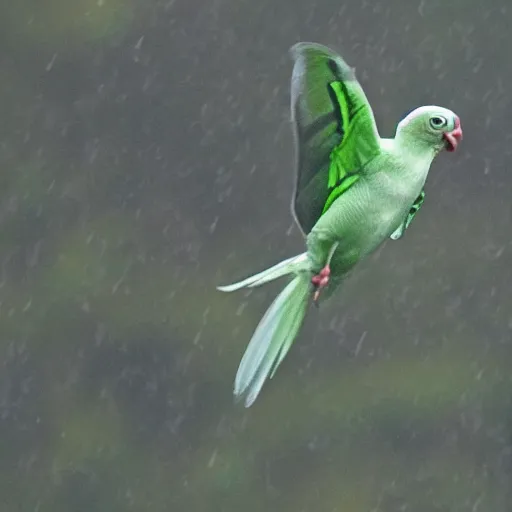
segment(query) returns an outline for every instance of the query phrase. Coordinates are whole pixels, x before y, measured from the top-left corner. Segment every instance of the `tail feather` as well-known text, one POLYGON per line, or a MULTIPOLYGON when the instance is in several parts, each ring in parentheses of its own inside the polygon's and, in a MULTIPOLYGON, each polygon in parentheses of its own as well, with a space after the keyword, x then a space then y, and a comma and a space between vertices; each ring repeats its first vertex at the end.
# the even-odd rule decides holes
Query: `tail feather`
POLYGON ((242 288, 253 288, 289 274, 299 272, 307 269, 309 264, 306 252, 297 256, 285 260, 277 264, 270 268, 236 283, 229 285, 216 287, 219 291, 230 292, 238 290, 242 288))
POLYGON ((286 355, 296 337, 305 317, 310 294, 310 281, 304 274, 299 274, 287 285, 270 306, 258 325, 247 348, 239 366, 235 380, 234 394, 239 397, 246 393, 245 406, 249 407, 256 399, 264 383, 268 377, 272 377, 286 355))

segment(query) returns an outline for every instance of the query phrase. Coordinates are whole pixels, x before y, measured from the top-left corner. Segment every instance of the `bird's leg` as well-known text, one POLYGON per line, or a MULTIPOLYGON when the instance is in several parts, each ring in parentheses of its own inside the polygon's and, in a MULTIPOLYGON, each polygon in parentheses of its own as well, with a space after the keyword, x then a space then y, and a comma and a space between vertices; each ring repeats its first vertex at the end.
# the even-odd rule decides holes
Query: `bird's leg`
POLYGON ((328 254, 327 260, 325 265, 318 274, 314 275, 311 280, 312 283, 315 288, 315 292, 313 298, 314 304, 316 305, 322 289, 326 287, 329 283, 330 271, 330 263, 333 255, 339 243, 335 242, 331 247, 328 254))

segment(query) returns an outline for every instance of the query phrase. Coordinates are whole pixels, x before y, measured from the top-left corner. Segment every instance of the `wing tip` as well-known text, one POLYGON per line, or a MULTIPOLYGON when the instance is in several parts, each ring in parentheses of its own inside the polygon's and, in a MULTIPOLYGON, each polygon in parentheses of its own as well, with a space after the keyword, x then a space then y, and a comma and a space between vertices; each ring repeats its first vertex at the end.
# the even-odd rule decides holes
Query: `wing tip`
POLYGON ((305 57, 308 52, 313 50, 318 49, 318 43, 308 42, 298 42, 291 47, 289 51, 292 59, 295 62, 305 57))
POLYGON ((297 42, 290 49, 290 54, 294 62, 307 58, 308 53, 323 57, 329 62, 333 73, 336 74, 336 71, 341 72, 341 78, 345 81, 357 81, 356 77, 355 68, 349 65, 345 60, 338 52, 327 46, 320 43, 310 42, 297 42))
POLYGON ((311 50, 317 50, 331 54, 336 53, 331 48, 327 46, 320 43, 313 42, 307 41, 300 41, 291 46, 290 51, 292 55, 299 54, 303 53, 304 51, 311 50))
POLYGON ((320 43, 314 42, 304 41, 299 42, 290 47, 290 53, 293 59, 297 59, 309 52, 316 52, 325 56, 331 59, 336 60, 340 59, 344 62, 339 53, 330 47, 320 43))

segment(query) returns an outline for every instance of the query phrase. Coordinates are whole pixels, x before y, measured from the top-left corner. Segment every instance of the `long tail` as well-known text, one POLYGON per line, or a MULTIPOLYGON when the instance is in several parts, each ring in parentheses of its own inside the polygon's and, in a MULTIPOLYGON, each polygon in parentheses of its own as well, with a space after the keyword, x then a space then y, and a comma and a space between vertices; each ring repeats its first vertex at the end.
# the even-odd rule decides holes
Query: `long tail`
POLYGON ((294 278, 275 299, 259 323, 251 339, 237 371, 234 387, 234 393, 238 398, 245 394, 245 407, 251 406, 259 394, 263 385, 267 378, 271 378, 286 355, 295 339, 302 324, 306 313, 311 291, 311 282, 308 273, 303 272, 308 268, 307 254, 302 254, 284 261, 260 273, 232 285, 217 288, 222 291, 233 291, 245 287, 252 287, 260 285, 288 274, 296 274, 294 278))
POLYGON ((217 287, 218 290, 225 292, 230 292, 245 288, 249 288, 256 287, 284 276, 292 273, 296 273, 302 270, 307 270, 309 267, 309 263, 306 252, 297 256, 285 260, 269 268, 242 281, 230 285, 217 287))

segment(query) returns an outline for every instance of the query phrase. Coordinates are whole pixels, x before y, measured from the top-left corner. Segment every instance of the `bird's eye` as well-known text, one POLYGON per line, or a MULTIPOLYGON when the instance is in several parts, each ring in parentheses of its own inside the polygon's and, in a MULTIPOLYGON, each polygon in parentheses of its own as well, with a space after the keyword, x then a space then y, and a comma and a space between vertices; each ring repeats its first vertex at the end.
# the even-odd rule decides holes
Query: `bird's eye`
POLYGON ((431 127, 435 129, 439 129, 445 127, 448 123, 447 119, 441 116, 435 116, 431 118, 430 119, 430 123, 431 127))

